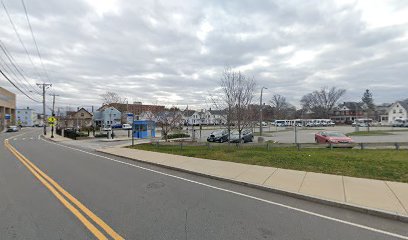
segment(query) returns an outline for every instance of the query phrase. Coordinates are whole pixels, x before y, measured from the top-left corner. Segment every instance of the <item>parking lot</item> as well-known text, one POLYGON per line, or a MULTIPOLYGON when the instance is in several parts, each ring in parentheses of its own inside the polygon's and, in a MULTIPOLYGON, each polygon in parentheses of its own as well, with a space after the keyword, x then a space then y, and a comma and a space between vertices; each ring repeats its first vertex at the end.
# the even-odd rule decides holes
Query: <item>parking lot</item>
MULTIPOLYGON (((365 136, 352 136, 353 140, 358 143, 364 142, 362 143, 399 142, 408 142, 408 128, 378 127, 370 127, 370 131, 389 131, 389 135, 365 136)), ((297 139, 298 143, 314 143, 314 134, 320 131, 338 131, 345 134, 355 132, 357 128, 350 126, 336 126, 332 127, 321 127, 301 128, 297 128, 297 139)), ((295 133, 294 128, 277 127, 273 126, 268 126, 263 128, 263 136, 265 141, 271 140, 281 143, 295 143, 295 133)), ((214 131, 221 128, 214 126, 212 127, 203 127, 201 132, 197 126, 195 129, 195 138, 201 142, 205 142, 208 136, 214 131)), ((259 127, 253 129, 255 135, 254 142, 258 141, 259 127)), ((367 127, 359 127, 358 131, 367 131, 367 127)), ((191 127, 188 131, 191 136, 192 134, 192 130, 191 127)))

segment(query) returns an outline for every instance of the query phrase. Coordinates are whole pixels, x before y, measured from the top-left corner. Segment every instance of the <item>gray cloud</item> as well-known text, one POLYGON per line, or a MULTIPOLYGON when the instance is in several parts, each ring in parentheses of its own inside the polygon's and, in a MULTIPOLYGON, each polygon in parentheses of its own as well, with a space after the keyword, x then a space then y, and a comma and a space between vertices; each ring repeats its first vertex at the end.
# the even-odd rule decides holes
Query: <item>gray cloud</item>
MULTIPOLYGON (((404 82, 408 72, 408 27, 407 21, 397 21, 377 27, 375 19, 367 19, 367 12, 374 11, 387 16, 408 15, 407 1, 386 1, 389 10, 371 8, 362 2, 353 2, 349 4, 340 4, 336 1, 177 1, 114 1, 113 5, 101 10, 86 1, 46 1, 34 0, 26 2, 34 32, 47 70, 54 85, 53 91, 61 96, 57 105, 63 106, 100 105, 99 95, 107 91, 115 91, 132 100, 148 103, 188 105, 200 108, 209 106, 208 96, 215 90, 224 67, 229 66, 255 78, 259 86, 266 86, 265 99, 276 93, 284 94, 295 106, 303 95, 323 86, 337 86, 349 90, 344 100, 359 100, 365 88, 372 89, 377 103, 394 101, 406 97, 407 86, 404 82)), ((33 84, 40 81, 28 59, 2 9, 0 9, 0 37, 33 84)), ((6 0, 5 3, 23 39, 37 66, 40 67, 25 18, 23 9, 19 1, 6 0)), ((18 95, 19 106, 31 105, 30 101, 18 95)), ((0 80, 0 86, 12 89, 7 82, 0 80)), ((104 0, 99 5, 104 6, 104 0)))

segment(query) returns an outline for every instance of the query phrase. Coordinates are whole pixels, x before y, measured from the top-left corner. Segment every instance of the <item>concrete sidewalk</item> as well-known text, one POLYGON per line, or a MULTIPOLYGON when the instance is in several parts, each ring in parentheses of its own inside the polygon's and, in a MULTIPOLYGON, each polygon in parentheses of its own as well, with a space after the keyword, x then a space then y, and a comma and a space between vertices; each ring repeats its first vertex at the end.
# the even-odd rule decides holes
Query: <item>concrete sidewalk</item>
POLYGON ((109 147, 111 148, 98 149, 97 151, 126 158, 181 170, 198 174, 250 185, 262 188, 290 194, 290 195, 338 206, 361 210, 372 214, 395 218, 408 222, 408 184, 404 183, 358 178, 309 172, 299 171, 268 167, 213 160, 195 158, 119 147, 109 147))

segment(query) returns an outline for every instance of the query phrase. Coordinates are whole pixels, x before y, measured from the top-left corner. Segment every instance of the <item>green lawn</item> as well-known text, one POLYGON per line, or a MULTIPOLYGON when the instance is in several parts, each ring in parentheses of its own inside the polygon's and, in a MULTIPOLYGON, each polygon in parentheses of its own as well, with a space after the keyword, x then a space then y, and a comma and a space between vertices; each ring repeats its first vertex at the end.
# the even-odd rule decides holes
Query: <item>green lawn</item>
POLYGON ((408 150, 373 150, 369 149, 365 150, 351 149, 302 149, 298 152, 295 148, 273 147, 269 150, 264 147, 246 145, 245 147, 238 148, 232 144, 212 145, 211 150, 206 146, 183 146, 182 150, 179 146, 171 146, 162 144, 158 146, 150 144, 144 144, 133 147, 137 149, 160 152, 201 158, 221 160, 241 163, 307 171, 358 177, 385 180, 404 182, 408 182, 408 150))
POLYGON ((353 132, 346 134, 349 136, 378 136, 391 135, 395 135, 389 131, 379 130, 375 130, 373 131, 363 131, 353 132))

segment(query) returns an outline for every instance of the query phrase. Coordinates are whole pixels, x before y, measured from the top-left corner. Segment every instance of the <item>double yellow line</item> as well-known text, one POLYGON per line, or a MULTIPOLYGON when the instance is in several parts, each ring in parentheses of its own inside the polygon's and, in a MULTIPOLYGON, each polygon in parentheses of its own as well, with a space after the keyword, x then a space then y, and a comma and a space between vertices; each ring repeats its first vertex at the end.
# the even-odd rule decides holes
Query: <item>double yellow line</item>
POLYGON ((108 225, 74 197, 60 186, 60 185, 42 171, 35 165, 19 152, 9 143, 8 138, 4 142, 5 147, 12 153, 16 156, 17 159, 21 161, 22 164, 26 166, 29 171, 63 204, 66 208, 74 214, 97 239, 102 240, 107 240, 108 238, 105 234, 100 231, 95 225, 84 216, 84 214, 89 218, 108 234, 112 238, 116 240, 121 240, 125 239, 117 233, 108 225))

